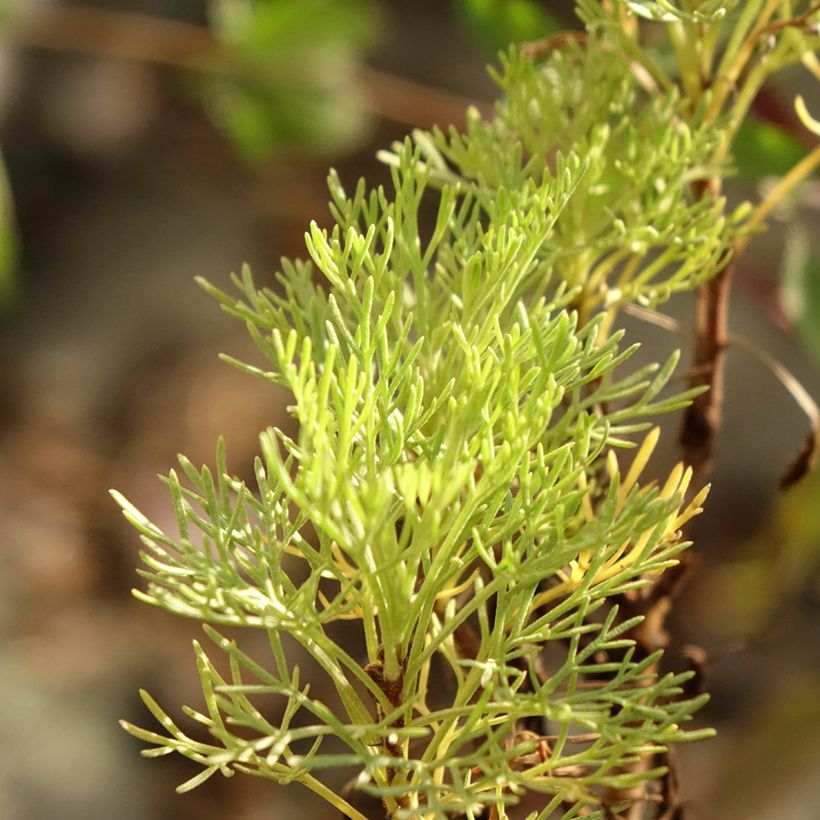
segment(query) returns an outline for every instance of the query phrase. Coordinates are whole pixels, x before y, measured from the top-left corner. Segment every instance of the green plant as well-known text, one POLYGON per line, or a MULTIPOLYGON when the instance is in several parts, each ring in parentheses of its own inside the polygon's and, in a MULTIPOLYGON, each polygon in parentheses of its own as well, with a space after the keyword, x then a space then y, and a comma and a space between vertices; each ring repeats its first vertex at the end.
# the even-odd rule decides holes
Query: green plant
MULTIPOLYGON (((188 736, 146 692, 142 697, 165 733, 124 725, 152 747, 145 755, 179 752, 203 766, 179 791, 191 789, 216 772, 241 771, 310 788, 353 818, 365 817, 320 778, 328 767, 351 768, 357 788, 381 798, 387 817, 500 817, 525 794, 541 795, 532 817, 610 817, 646 801, 629 790, 664 773, 654 759, 667 745, 711 734, 681 728, 706 698, 681 696, 688 674, 661 673, 658 651, 639 638, 641 602, 687 546, 681 529, 698 510, 707 490, 686 491, 709 458, 709 443, 690 436, 716 430, 719 406, 699 382, 676 394, 667 390, 678 356, 658 366, 636 367, 618 324, 623 308, 655 308, 678 292, 701 287, 701 307, 724 308, 730 260, 780 199, 820 163, 816 149, 762 203, 728 212, 718 190, 729 166, 731 141, 761 83, 772 70, 810 56, 818 13, 789 2, 577 2, 587 29, 507 53, 495 76, 505 95, 489 122, 471 111, 465 133, 419 132, 381 156, 392 169, 392 190, 358 187, 348 196, 336 174, 329 176, 333 229, 312 225, 305 239, 311 262, 284 260, 275 287, 257 290, 248 271, 235 278, 239 299, 201 282, 229 313, 245 322, 268 365, 231 364, 290 390, 299 431, 295 441, 276 428, 263 432, 253 487, 232 476, 220 443, 215 472, 180 459, 185 484, 173 470, 167 478, 180 534, 166 534, 116 492, 125 515, 142 532, 147 589, 134 594, 149 603, 198 620, 229 667, 224 671, 195 643, 206 710, 185 712, 208 729, 207 741, 188 736), (653 421, 692 402, 687 422, 686 460, 660 482, 640 480, 660 434, 653 421), (271 659, 260 663, 218 628, 250 626, 267 634, 271 659), (636 16, 649 17, 666 39, 645 47, 636 16), (307 681, 293 654, 309 657, 317 675, 307 681), (323 677, 334 695, 315 694, 323 677), (622 616, 623 602, 640 614, 622 616)), ((718 379, 722 327, 708 310, 698 325, 698 382, 718 379)))

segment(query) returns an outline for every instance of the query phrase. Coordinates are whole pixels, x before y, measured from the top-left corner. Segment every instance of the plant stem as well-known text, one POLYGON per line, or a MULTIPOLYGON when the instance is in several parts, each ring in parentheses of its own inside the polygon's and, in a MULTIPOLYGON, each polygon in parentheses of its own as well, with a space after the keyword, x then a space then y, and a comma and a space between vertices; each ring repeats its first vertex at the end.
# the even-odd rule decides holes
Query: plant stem
POLYGON ((700 97, 701 91, 701 80, 700 61, 698 52, 693 50, 693 42, 689 28, 679 21, 668 24, 668 33, 676 54, 680 75, 686 94, 691 101, 691 107, 695 108, 700 97))
MULTIPOLYGON (((724 355, 728 334, 728 305, 733 263, 731 260, 718 275, 701 285, 697 297, 695 323, 695 340, 691 386, 707 385, 709 390, 695 398, 685 413, 680 439, 686 463, 694 469, 693 489, 703 484, 710 471, 713 457, 714 440, 721 423, 723 396, 724 355)), ((752 232, 760 226, 780 201, 801 182, 810 176, 820 165, 820 145, 816 147, 792 168, 757 207, 747 223, 749 233, 735 241, 733 260, 745 249, 752 232)), ((713 180, 704 186, 704 192, 709 191, 714 195, 719 194, 719 181, 713 180)))
POLYGON ((746 0, 739 18, 735 23, 731 34, 725 47, 719 64, 715 73, 715 78, 720 80, 728 73, 744 41, 744 37, 753 25, 762 0, 746 0))
MULTIPOLYGON (((756 208, 747 224, 749 233, 735 241, 732 258, 719 274, 699 287, 696 306, 694 354, 691 371, 693 375, 690 383, 693 387, 707 385, 708 391, 696 397, 685 413, 680 438, 686 463, 694 470, 693 490, 703 484, 711 469, 715 436, 721 424, 723 396, 724 354, 728 332, 728 307, 733 261, 748 243, 750 234, 759 227, 777 204, 797 185, 809 176, 820 164, 820 145, 794 167, 756 208)), ((728 64, 725 56, 719 71, 726 70, 729 82, 715 96, 705 118, 709 121, 720 114, 728 94, 754 53, 754 49, 765 32, 776 25, 768 22, 778 6, 778 0, 767 0, 758 23, 744 42, 735 42, 734 35, 726 52, 736 54, 728 64)), ((717 160, 728 150, 735 132, 769 73, 765 57, 750 73, 737 100, 733 105, 726 138, 717 152, 717 160)), ((720 179, 713 178, 700 185, 698 195, 720 196, 720 179)), ((757 8, 760 2, 754 1, 743 12, 741 29, 748 30, 751 18, 750 8, 757 8)), ((793 20, 782 21, 775 26, 779 29, 803 19, 803 15, 793 20)))
MULTIPOLYGON (((693 489, 700 488, 711 469, 715 436, 721 424, 723 396, 724 353, 728 329, 728 306, 733 262, 731 259, 717 275, 703 283, 698 290, 695 317, 695 337, 690 386, 695 387, 706 385, 709 389, 696 397, 685 411, 680 439, 685 463, 693 469, 693 489)), ((701 195, 719 196, 720 182, 717 178, 702 183, 701 195)))
MULTIPOLYGON (((721 113, 727 98, 734 90, 739 77, 751 58, 758 43, 767 29, 769 20, 782 0, 767 0, 765 7, 759 12, 757 25, 745 41, 740 44, 730 60, 724 59, 721 63, 715 78, 722 84, 716 89, 710 105, 705 116, 705 122, 713 122, 721 113)), ((756 0, 748 5, 755 7, 760 4, 756 0)))

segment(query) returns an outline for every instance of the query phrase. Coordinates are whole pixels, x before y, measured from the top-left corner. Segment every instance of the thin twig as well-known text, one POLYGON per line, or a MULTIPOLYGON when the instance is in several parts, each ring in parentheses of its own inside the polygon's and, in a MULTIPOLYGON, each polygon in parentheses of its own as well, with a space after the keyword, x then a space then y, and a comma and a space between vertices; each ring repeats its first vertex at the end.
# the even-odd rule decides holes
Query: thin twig
POLYGON ((367 96, 366 102, 373 112, 388 120, 404 125, 418 128, 445 127, 452 123, 463 122, 468 108, 475 108, 485 117, 492 116, 492 105, 484 101, 478 101, 419 83, 369 66, 359 68, 359 77, 365 88, 367 96))
POLYGON ((820 438, 820 410, 817 403, 800 382, 786 367, 767 352, 744 338, 731 334, 728 339, 731 345, 745 350, 764 365, 788 392, 809 420, 810 428, 797 455, 788 467, 781 480, 781 487, 785 489, 795 483, 813 467, 820 438))

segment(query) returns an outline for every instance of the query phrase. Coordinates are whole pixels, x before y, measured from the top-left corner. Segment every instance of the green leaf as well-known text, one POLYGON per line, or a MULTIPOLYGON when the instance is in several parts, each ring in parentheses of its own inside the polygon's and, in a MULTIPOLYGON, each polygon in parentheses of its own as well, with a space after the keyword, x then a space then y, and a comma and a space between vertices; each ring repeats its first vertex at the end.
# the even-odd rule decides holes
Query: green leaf
POLYGON ((535 40, 548 36, 560 30, 561 26, 554 16, 534 0, 458 0, 458 9, 463 20, 479 42, 486 50, 494 54, 506 49, 512 44, 535 40))
POLYGON ((206 768, 188 780, 176 787, 176 793, 183 794, 192 790, 200 785, 221 769, 217 764, 206 768))
POLYGON ((719 0, 698 0, 681 4, 686 8, 681 8, 670 0, 618 0, 634 14, 645 19, 660 22, 674 22, 680 20, 685 20, 691 22, 707 22, 722 18, 733 8, 737 5, 738 0, 730 0, 726 3, 719 0))
POLYGON ((794 226, 789 235, 784 252, 781 270, 781 304, 787 316, 796 327, 800 336, 813 355, 820 361, 820 256, 805 227, 794 226))
MULTIPOLYGON (((166 535, 117 495, 126 517, 144 536, 145 601, 216 626, 244 626, 268 633, 272 671, 209 626, 206 630, 230 661, 230 679, 197 648, 205 710, 183 712, 210 729, 212 746, 187 737, 152 700, 145 701, 169 737, 142 735, 161 751, 168 746, 205 767, 228 766, 284 783, 319 779, 324 769, 358 763, 360 788, 383 798, 391 816, 408 817, 420 806, 435 819, 502 807, 537 786, 551 806, 596 804, 596 795, 659 776, 659 769, 633 766, 644 754, 707 734, 682 728, 705 700, 682 695, 689 674, 661 674, 661 652, 638 653, 634 619, 614 608, 617 597, 650 584, 689 546, 681 531, 705 495, 685 502, 690 474, 679 465, 664 479, 646 473, 659 431, 642 436, 658 414, 681 408, 695 392, 667 392, 678 357, 637 369, 617 320, 624 304, 656 305, 720 271, 740 227, 726 217, 724 200, 692 196, 693 183, 721 174, 722 124, 693 116, 687 102, 674 92, 647 93, 619 36, 597 24, 582 43, 570 38, 537 62, 511 48, 495 76, 506 95, 490 118, 471 111, 465 132, 417 132, 385 153, 390 182, 372 191, 362 181, 349 198, 337 176, 330 178, 333 226, 312 223, 305 237, 308 262, 283 261, 267 287, 258 288, 247 270, 233 279, 239 298, 205 286, 227 311, 246 325, 267 369, 245 368, 293 394, 288 410, 299 429, 292 437, 273 427, 262 434, 255 489, 228 475, 224 450, 218 450, 216 475, 180 459, 186 483, 168 478, 179 534, 166 535), (515 726, 532 718, 551 722, 558 737, 538 775, 519 765, 535 744, 517 742, 515 726), (311 688, 334 696, 313 698, 291 665, 309 659, 311 688), (625 472, 620 450, 638 445, 638 452, 625 472), (536 675, 536 654, 549 668, 536 675)), ((249 140, 301 119, 312 102, 295 98, 288 112, 250 114, 249 140)), ((472 2, 463 6, 497 34, 515 9, 538 6, 472 2)), ((269 69, 279 57, 244 41, 249 66, 269 69)), ((268 24, 266 37, 302 30, 290 19, 268 24)), ((690 2, 686 13, 717 11, 717 3, 690 2)), ((288 100, 278 75, 270 74, 275 92, 288 100)), ((676 7, 657 2, 664 15, 676 7)))
POLYGON ((360 47, 373 43, 379 27, 377 8, 371 0, 256 0, 252 4, 241 0, 214 0, 211 5, 211 16, 217 33, 240 54, 274 60, 277 55, 269 50, 273 47, 286 50, 291 55, 297 54, 305 47, 314 48, 319 45, 337 44, 347 47, 360 47))
POLYGON ((218 126, 226 132, 244 158, 256 164, 267 160, 279 150, 290 147, 320 153, 333 153, 349 150, 367 134, 369 118, 362 103, 356 74, 364 53, 373 44, 380 26, 376 7, 372 0, 264 0, 252 3, 235 0, 216 0, 211 7, 214 33, 232 61, 231 74, 200 81, 200 93, 205 97, 206 107, 218 126))
POLYGON ((756 180, 763 176, 783 176, 805 155, 805 151, 795 137, 776 125, 749 117, 743 122, 736 135, 733 143, 732 150, 737 169, 741 178, 756 180))

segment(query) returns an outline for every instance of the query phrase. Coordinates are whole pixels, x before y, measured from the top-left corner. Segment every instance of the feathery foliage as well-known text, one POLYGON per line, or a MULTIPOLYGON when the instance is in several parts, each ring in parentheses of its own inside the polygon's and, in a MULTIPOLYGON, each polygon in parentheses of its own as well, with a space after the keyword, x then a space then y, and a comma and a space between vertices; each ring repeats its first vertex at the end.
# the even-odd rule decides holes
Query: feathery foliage
POLYGON ((204 767, 179 790, 191 789, 216 772, 242 771, 311 788, 352 818, 365 816, 321 780, 328 767, 352 767, 358 788, 381 798, 390 818, 479 816, 490 806, 498 818, 526 792, 544 795, 535 817, 611 816, 602 795, 660 775, 633 765, 649 752, 710 734, 681 728, 705 698, 680 698, 686 675, 658 672, 659 653, 641 654, 629 634, 639 619, 620 617, 617 602, 669 569, 686 546, 681 527, 698 512, 706 490, 686 496, 692 473, 679 464, 661 483, 641 478, 659 435, 654 419, 684 406, 698 391, 668 391, 677 358, 638 369, 616 319, 624 305, 657 306, 679 291, 692 289, 725 267, 751 208, 727 214, 724 199, 698 194, 700 184, 729 170, 726 143, 733 112, 711 113, 711 91, 696 99, 639 44, 634 13, 663 23, 685 38, 695 23, 715 47, 741 48, 722 16, 739 25, 730 3, 577 3, 588 30, 536 54, 510 51, 495 74, 504 95, 491 121, 469 112, 466 132, 419 132, 381 155, 392 169, 392 187, 370 190, 361 181, 350 195, 330 173, 332 230, 312 225, 305 238, 310 261, 284 261, 273 288, 257 289, 248 271, 233 279, 239 296, 200 284, 247 327, 267 363, 261 367, 228 359, 246 372, 289 389, 299 433, 295 441, 274 427, 263 432, 252 487, 231 475, 221 443, 214 471, 180 460, 184 481, 172 470, 167 478, 179 533, 165 533, 116 493, 125 515, 142 534, 146 602, 204 622, 207 635, 230 664, 225 673, 194 643, 206 711, 185 710, 209 731, 207 742, 187 736, 146 692, 142 696, 164 733, 125 725, 132 734, 154 745, 148 756, 177 751, 204 767), (270 663, 260 664, 218 629, 249 626, 268 634, 270 663), (296 645, 322 672, 337 698, 322 697, 323 683, 306 680, 291 651, 296 645))

